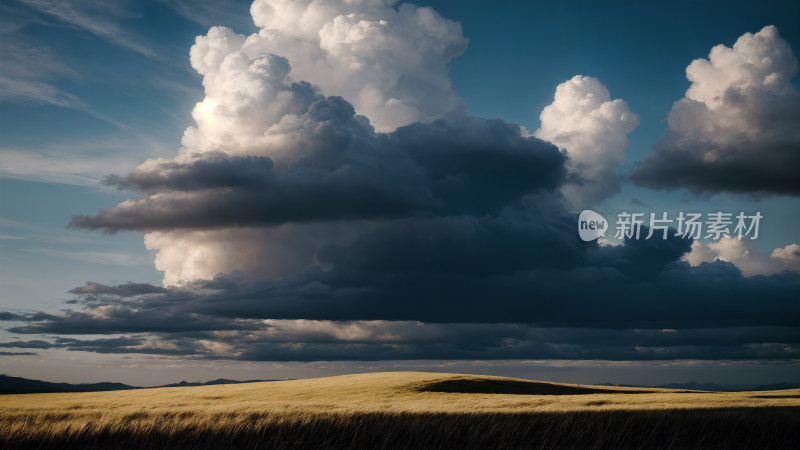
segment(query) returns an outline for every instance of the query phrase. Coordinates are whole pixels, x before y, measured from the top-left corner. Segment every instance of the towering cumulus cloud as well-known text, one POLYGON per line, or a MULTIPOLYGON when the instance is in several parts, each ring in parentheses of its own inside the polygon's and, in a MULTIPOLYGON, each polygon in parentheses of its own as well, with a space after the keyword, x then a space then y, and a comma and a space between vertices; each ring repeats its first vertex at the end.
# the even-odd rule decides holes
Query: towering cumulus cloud
POLYGON ((711 51, 708 58, 695 60, 685 70, 691 84, 684 98, 674 104, 667 118, 668 128, 662 140, 655 145, 652 153, 632 177, 640 185, 671 189, 685 187, 697 191, 763 192, 796 195, 800 194, 800 178, 797 173, 800 161, 800 95, 789 82, 798 71, 798 62, 787 43, 779 35, 775 26, 768 26, 755 34, 746 33, 739 38, 732 48, 717 44, 711 51))
MULTIPOLYGON (((794 325, 800 316, 800 275, 776 269, 771 276, 747 277, 732 263, 709 257, 683 262, 693 243, 681 238, 630 240, 614 247, 579 240, 574 209, 601 199, 618 189, 613 169, 623 161, 627 135, 639 120, 596 79, 578 76, 559 86, 553 103, 544 110, 538 137, 526 136, 518 125, 466 115, 447 75, 447 62, 465 49, 459 26, 427 8, 368 0, 300 2, 257 1, 251 10, 260 32, 245 38, 226 28, 212 28, 191 50, 192 65, 203 75, 205 97, 192 112, 197 126, 188 128, 176 158, 147 161, 128 175, 109 177, 106 183, 137 192, 136 197, 92 216, 75 216, 72 226, 109 231, 143 231, 147 247, 157 250, 156 267, 165 272, 163 285, 129 284, 109 287, 92 282, 73 290, 78 309, 55 314, 7 314, 15 334, 62 335, 54 340, 15 341, 1 346, 259 360, 466 358, 657 359, 686 358, 798 358, 794 325), (116 338, 85 339, 94 334, 125 334, 116 338)), ((776 257, 790 260, 788 247, 776 257)))
MULTIPOLYGON (((359 0, 311 1, 255 0, 251 9, 255 23, 262 30, 246 39, 240 49, 252 57, 273 52, 289 58, 293 76, 319 86, 329 95, 339 95, 351 102, 359 114, 366 115, 378 130, 385 131, 416 121, 429 121, 452 109, 463 105, 448 74, 448 62, 466 49, 467 43, 459 24, 443 18, 430 8, 406 4, 396 5, 397 0, 359 0)), ((194 51, 200 52, 204 43, 200 42, 194 51)))
POLYGON ((573 208, 580 210, 618 191, 620 187, 614 169, 625 161, 625 151, 629 144, 626 134, 638 127, 639 117, 630 111, 626 103, 619 99, 611 100, 608 89, 594 77, 576 76, 557 87, 553 103, 544 108, 541 114, 541 128, 534 132, 535 136, 549 141, 569 151, 569 169, 572 179, 561 190, 573 208))
POLYGON ((551 164, 535 168, 535 172, 552 171, 541 180, 521 171, 538 162, 539 155, 528 156, 523 147, 547 147, 521 139, 512 126, 450 115, 454 120, 389 136, 376 134, 372 126, 385 131, 417 121, 429 122, 463 106, 448 75, 447 62, 467 48, 460 25, 439 16, 434 10, 390 1, 256 1, 250 9, 260 32, 245 37, 223 27, 212 27, 191 49, 191 64, 203 76, 206 98, 192 112, 197 125, 186 130, 180 155, 172 161, 150 160, 125 179, 117 178, 109 182, 139 189, 143 195, 93 219, 79 218, 73 224, 110 230, 133 229, 143 230, 148 248, 157 250, 156 267, 164 272, 167 284, 243 269, 249 276, 282 276, 313 264, 317 250, 324 244, 346 240, 371 219, 401 216, 449 206, 430 189, 447 196, 464 196, 484 183, 488 188, 484 195, 520 196, 536 184, 553 183, 558 174, 556 151, 549 150, 551 164), (492 194, 491 176, 505 177, 504 173, 477 171, 481 151, 497 146, 484 131, 497 130, 507 148, 506 157, 519 162, 512 184, 492 194), (450 174, 447 157, 468 158, 452 151, 459 140, 475 153, 450 174), (429 167, 420 167, 432 155, 412 149, 410 145, 436 146, 437 155, 429 167), (456 138, 447 148, 439 148, 435 141, 456 138), (459 177, 468 177, 473 186, 459 186, 459 177))

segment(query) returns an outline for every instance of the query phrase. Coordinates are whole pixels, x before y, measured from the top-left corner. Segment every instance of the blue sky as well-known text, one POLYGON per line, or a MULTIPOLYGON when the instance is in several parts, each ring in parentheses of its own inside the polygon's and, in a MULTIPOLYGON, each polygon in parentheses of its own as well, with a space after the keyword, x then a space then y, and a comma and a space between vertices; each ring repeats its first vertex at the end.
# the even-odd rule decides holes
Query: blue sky
MULTIPOLYGON (((251 20, 249 2, 192 4, 181 0, 113 3, 75 0, 56 7, 40 1, 9 1, 0 6, 0 50, 6 63, 0 73, 0 310, 26 315, 37 311, 58 314, 74 296, 66 292, 90 282, 111 286, 129 282, 159 285, 165 275, 154 266, 157 251, 145 248, 141 231, 121 231, 115 234, 67 225, 75 214, 94 215, 136 195, 101 182, 110 173, 124 176, 147 159, 176 157, 185 128, 196 125, 191 112, 204 97, 203 77, 190 65, 189 48, 212 26, 226 26, 245 36, 260 30, 251 20)), ((468 43, 463 53, 448 62, 450 78, 469 115, 519 124, 532 132, 542 126, 538 115, 553 102, 556 87, 578 74, 595 78, 607 88, 612 99, 623 99, 640 124, 630 133, 625 162, 613 168, 620 181, 619 190, 591 205, 609 218, 622 211, 660 212, 697 211, 760 212, 765 216, 755 250, 766 253, 799 242, 800 205, 796 196, 769 192, 717 192, 695 193, 686 188, 667 190, 639 186, 628 180, 666 132, 665 116, 690 86, 685 70, 694 59, 707 58, 714 45, 733 46, 739 37, 773 24, 794 52, 800 52, 800 6, 795 2, 539 2, 435 1, 416 4, 431 7, 442 17, 460 23, 468 43)), ((232 377, 250 377, 254 373, 275 373, 287 377, 330 373, 308 361, 291 370, 242 361, 228 364, 213 362, 232 377)), ((195 356, 180 358, 180 369, 166 371, 157 356, 134 356, 121 353, 106 358, 141 358, 143 375, 126 380, 173 380, 198 363, 195 356)), ((53 379, 49 364, 26 355, 5 357, 9 374, 53 379)), ((106 367, 97 377, 117 380, 123 377, 101 353, 46 350, 58 358, 83 360, 106 367)), ((774 358, 736 383, 766 378, 792 382, 782 360, 774 358)), ((489 364, 484 371, 531 377, 543 374, 514 361, 509 367, 489 364)), ((626 376, 609 371, 627 383, 653 375, 646 363, 635 363, 626 376)), ((708 380, 726 380, 711 362, 699 362, 697 372, 708 380)), ((0 342, 28 338, 8 331, 0 331, 0 342)), ((336 373, 358 370, 358 364, 337 363, 336 373)), ((663 382, 692 378, 694 372, 688 369, 663 382)), ((70 379, 89 379, 89 374, 75 368, 70 379)), ((796 345, 797 328, 790 328, 787 345, 796 345)), ((578 375, 569 381, 592 382, 607 381, 578 375)), ((295 71, 299 56, 285 53, 295 71)), ((574 377, 559 369, 561 377, 574 377)), ((796 76, 790 84, 799 89, 796 76)))

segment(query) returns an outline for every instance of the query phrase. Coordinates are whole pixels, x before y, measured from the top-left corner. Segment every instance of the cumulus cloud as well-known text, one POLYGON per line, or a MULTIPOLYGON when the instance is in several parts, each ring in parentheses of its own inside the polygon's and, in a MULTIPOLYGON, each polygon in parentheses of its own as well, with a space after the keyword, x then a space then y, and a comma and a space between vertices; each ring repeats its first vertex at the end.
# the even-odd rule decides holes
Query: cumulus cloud
POLYGON ((380 221, 415 217, 494 216, 530 195, 553 192, 563 181, 565 156, 554 146, 532 137, 523 137, 519 127, 497 120, 487 120, 455 112, 429 124, 416 123, 388 133, 376 133, 364 117, 355 115, 352 107, 341 98, 312 95, 293 118, 292 139, 262 149, 272 157, 206 152, 179 155, 174 161, 150 160, 125 177, 111 176, 106 183, 140 191, 141 196, 93 216, 74 216, 71 226, 109 230, 144 230, 147 248, 157 250, 156 267, 165 272, 164 283, 173 284, 196 278, 210 278, 218 273, 241 269, 250 276, 284 276, 318 263, 317 252, 324 246, 348 242, 380 221))
POLYGON ((625 151, 630 143, 626 135, 639 125, 639 117, 630 111, 625 101, 619 99, 611 100, 609 92, 605 85, 595 78, 577 75, 557 87, 553 103, 544 108, 540 116, 542 126, 534 132, 535 136, 553 143, 567 151, 569 156, 569 171, 573 179, 562 188, 562 192, 573 208, 577 210, 583 209, 617 192, 621 188, 614 169, 625 161, 625 151))
POLYGON ((692 243, 691 251, 682 258, 694 267, 702 263, 719 260, 732 263, 741 270, 744 276, 769 275, 786 271, 800 272, 800 244, 791 244, 781 248, 776 248, 771 253, 757 250, 749 238, 741 239, 726 236, 718 241, 706 244, 696 241, 692 243))
POLYGON ((213 27, 190 49, 192 66, 202 75, 206 98, 192 110, 196 125, 185 130, 179 155, 172 160, 149 160, 126 177, 109 177, 108 184, 139 190, 140 196, 94 216, 76 216, 72 225, 114 231, 128 229, 144 231, 146 246, 157 251, 156 263, 168 285, 241 269, 249 276, 283 276, 319 263, 316 254, 322 246, 346 242, 378 221, 414 216, 497 215, 502 208, 535 191, 555 189, 563 175, 563 157, 555 147, 533 138, 522 137, 518 126, 467 116, 448 75, 447 63, 467 47, 459 24, 443 18, 430 8, 382 1, 302 2, 256 1, 250 9, 259 32, 246 37, 224 27, 213 27))
POLYGON ((448 62, 465 51, 468 40, 463 37, 460 24, 443 18, 431 8, 404 3, 398 5, 396 0, 371 0, 318 2, 309 0, 290 2, 279 0, 256 0, 251 7, 254 23, 262 29, 248 38, 242 49, 250 55, 273 53, 289 57, 294 77, 319 85, 329 95, 339 95, 352 102, 358 113, 368 116, 378 130, 385 131, 417 121, 427 122, 463 104, 448 74, 448 62))
MULTIPOLYGON (((324 245, 339 243, 370 227, 369 221, 425 216, 497 215, 506 207, 528 195, 556 190, 563 180, 565 156, 554 146, 532 137, 524 137, 519 126, 470 116, 456 110, 431 123, 406 125, 390 133, 376 133, 367 118, 355 114, 354 108, 340 97, 325 97, 306 82, 288 84, 286 78, 291 69, 284 58, 272 55, 251 62, 239 54, 235 64, 242 63, 239 74, 251 81, 264 96, 249 113, 253 118, 242 125, 242 115, 229 115, 224 102, 216 102, 210 111, 201 103, 194 112, 199 128, 186 131, 205 145, 219 145, 217 152, 207 148, 187 147, 173 160, 149 160, 126 177, 110 176, 106 184, 138 190, 141 196, 93 216, 76 216, 70 225, 109 231, 144 230, 147 247, 158 251, 156 267, 165 271, 164 281, 169 284, 241 269, 250 276, 283 276, 316 263, 316 252, 324 245), (232 129, 240 133, 225 133, 232 140, 203 132, 206 124, 213 124, 212 130, 232 129)), ((215 97, 238 97, 234 92, 214 92, 215 97)), ((248 85, 240 80, 231 86, 248 85)))
POLYGON ((694 60, 685 71, 691 84, 684 98, 673 104, 667 118, 668 130, 632 177, 643 186, 672 189, 685 187, 695 191, 759 192, 796 195, 800 193, 800 180, 795 169, 800 166, 800 95, 790 83, 798 71, 798 61, 788 43, 781 38, 775 26, 768 26, 755 34, 747 33, 738 38, 732 49, 720 44, 711 49, 708 59, 694 60))
POLYGON ((203 76, 207 95, 221 104, 225 115, 238 117, 235 123, 201 124, 199 132, 238 135, 241 127, 250 130, 259 122, 263 125, 277 117, 268 115, 269 108, 260 108, 258 116, 251 115, 255 106, 270 106, 271 93, 258 83, 259 67, 243 68, 274 54, 288 58, 292 80, 309 82, 322 88, 327 94, 344 97, 353 104, 359 114, 368 116, 377 130, 386 131, 417 121, 430 121, 453 109, 463 105, 448 74, 448 62, 466 49, 467 41, 462 35, 460 24, 443 18, 430 8, 407 4, 396 5, 396 1, 375 1, 369 0, 318 2, 309 0, 294 2, 275 0, 256 0, 250 10, 259 32, 246 37, 223 27, 213 27, 206 36, 198 38, 191 51, 192 66, 203 76))
POLYGON ((789 270, 797 272, 800 272, 800 244, 791 244, 781 248, 774 249, 770 256, 774 259, 781 261, 784 266, 789 270))

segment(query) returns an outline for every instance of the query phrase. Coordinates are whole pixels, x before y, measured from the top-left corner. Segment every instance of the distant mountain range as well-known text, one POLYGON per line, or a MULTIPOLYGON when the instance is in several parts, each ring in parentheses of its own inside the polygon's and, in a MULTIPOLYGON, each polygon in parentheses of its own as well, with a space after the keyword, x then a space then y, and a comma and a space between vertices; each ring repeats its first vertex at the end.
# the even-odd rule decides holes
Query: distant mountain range
POLYGON ((748 384, 737 384, 723 385, 712 383, 700 383, 692 381, 684 383, 673 383, 661 385, 636 385, 620 384, 604 383, 601 385, 610 386, 641 387, 686 390, 714 391, 719 392, 756 391, 763 391, 793 389, 800 388, 800 383, 777 383, 764 385, 748 384))
MULTIPOLYGON (((0 394, 47 393, 108 391, 136 389, 142 389, 148 387, 132 386, 121 383, 106 382, 77 384, 48 382, 4 375, 0 375, 0 394)), ((602 386, 614 386, 637 387, 726 392, 745 391, 758 391, 779 390, 800 388, 800 383, 779 383, 764 385, 755 385, 739 384, 723 385, 712 383, 700 383, 692 381, 685 383, 673 383, 655 386, 651 385, 635 385, 603 383, 602 386)), ((176 383, 149 387, 180 387, 261 382, 278 380, 248 380, 242 381, 226 379, 218 379, 205 382, 191 382, 183 381, 176 383)))
MULTIPOLYGON (((4 375, 0 375, 0 394, 46 393, 73 392, 84 392, 107 391, 137 389, 141 389, 146 387, 132 386, 121 383, 106 382, 77 384, 48 382, 4 375)), ((226 379, 218 379, 202 383, 182 381, 178 383, 149 387, 177 387, 244 383, 268 381, 277 381, 275 380, 250 380, 242 381, 226 379)))

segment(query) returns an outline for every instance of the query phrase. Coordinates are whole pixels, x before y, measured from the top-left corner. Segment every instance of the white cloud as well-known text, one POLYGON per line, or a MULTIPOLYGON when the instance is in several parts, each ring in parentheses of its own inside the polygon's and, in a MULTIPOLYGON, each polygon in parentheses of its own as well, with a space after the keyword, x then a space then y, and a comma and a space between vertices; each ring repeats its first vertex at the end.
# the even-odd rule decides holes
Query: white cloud
MULTIPOLYGON (((416 121, 429 121, 463 105, 448 74, 448 62, 467 48, 460 25, 443 18, 430 8, 392 2, 365 0, 328 2, 257 0, 250 9, 259 32, 246 37, 224 27, 212 27, 206 35, 198 37, 191 51, 191 64, 203 77, 205 97, 192 112, 196 125, 185 130, 177 162, 191 162, 197 153, 220 152, 229 154, 267 156, 278 166, 290 164, 301 154, 329 154, 319 162, 334 159, 344 144, 335 141, 351 134, 344 131, 322 137, 318 132, 324 120, 307 113, 308 107, 322 95, 340 95, 379 130, 388 130, 416 121)), ((156 268, 165 272, 164 284, 173 284, 239 269, 251 277, 287 275, 315 263, 314 254, 327 244, 345 241, 361 227, 330 222, 313 225, 288 225, 264 228, 147 232, 144 239, 148 248, 157 251, 156 268)), ((623 162, 628 141, 626 135, 638 125, 638 119, 622 100, 612 100, 606 88, 597 79, 577 76, 558 87, 554 102, 542 114, 542 127, 536 135, 567 149, 572 159, 570 169, 575 180, 564 193, 576 207, 600 200, 619 188, 613 169, 623 162)), ((148 161, 141 168, 153 167, 165 161, 148 161)), ((333 109, 318 114, 341 114, 333 109)))
MULTIPOLYGON (((756 34, 744 33, 731 48, 721 44, 712 48, 707 59, 695 59, 686 69, 687 78, 693 83, 686 93, 686 98, 704 103, 708 108, 724 114, 723 108, 730 105, 726 95, 729 88, 737 88, 744 91, 751 89, 772 92, 779 95, 785 95, 795 92, 790 83, 791 78, 798 72, 797 62, 788 43, 779 37, 777 27, 767 26, 756 34)), ((751 124, 744 123, 749 129, 751 124)))
MULTIPOLYGON (((272 53, 289 59, 292 81, 307 81, 322 88, 326 95, 342 96, 354 105, 358 113, 368 116, 376 129, 386 131, 416 121, 429 121, 454 108, 463 105, 448 74, 448 62, 466 49, 467 41, 462 35, 460 24, 443 18, 430 8, 401 3, 396 9, 393 2, 368 0, 323 2, 302 1, 256 0, 251 9, 253 18, 260 31, 247 37, 235 34, 227 28, 212 28, 207 36, 199 38, 192 50, 192 64, 203 76, 208 95, 214 97, 213 91, 230 91, 231 69, 240 69, 272 53)), ((239 98, 227 98, 237 105, 224 105, 233 111, 244 102, 259 100, 258 95, 243 85, 239 98)))
POLYGON ((595 78, 577 75, 557 87, 554 99, 541 113, 541 127, 534 132, 535 136, 549 141, 566 150, 570 158, 569 171, 577 178, 563 187, 562 192, 573 207, 578 210, 588 207, 618 191, 620 185, 613 170, 625 161, 625 151, 630 143, 626 135, 639 125, 639 117, 630 111, 626 103, 619 99, 611 100, 609 92, 605 85, 595 78))
POLYGON ((706 262, 718 260, 729 262, 738 267, 744 276, 769 275, 789 270, 790 271, 800 272, 800 244, 790 244, 785 247, 776 249, 770 253, 757 250, 749 238, 743 239, 732 237, 724 237, 718 241, 705 244, 695 240, 692 244, 691 252, 684 255, 683 259, 693 266, 706 262))
MULTIPOLYGON (((459 24, 440 17, 433 9, 406 4, 395 7, 396 2, 367 0, 322 2, 257 0, 250 9, 259 32, 246 37, 224 27, 212 27, 206 35, 198 37, 191 51, 191 64, 203 77, 205 96, 192 113, 197 125, 185 131, 178 160, 188 160, 196 152, 208 152, 268 156, 278 164, 291 160, 298 151, 328 144, 308 140, 308 136, 318 124, 302 122, 301 115, 318 93, 344 97, 379 130, 388 130, 417 121, 429 121, 463 105, 448 74, 448 62, 465 50, 467 44, 459 24)), ((263 229, 225 229, 196 232, 157 232, 145 234, 146 247, 158 251, 155 267, 165 272, 165 285, 198 278, 210 278, 222 271, 245 270, 250 276, 283 276, 314 264, 314 254, 323 244, 339 242, 356 233, 360 225, 325 224, 293 225, 263 229)))
POLYGON ((731 48, 721 44, 713 47, 707 59, 697 59, 687 67, 686 74, 691 84, 684 98, 674 103, 667 119, 668 129, 661 141, 654 146, 653 152, 634 175, 636 182, 647 186, 671 189, 685 187, 699 191, 766 192, 800 194, 800 179, 795 171, 800 164, 800 127, 796 126, 800 118, 800 96, 789 81, 798 73, 798 63, 788 43, 781 38, 775 26, 767 26, 755 34, 747 33, 741 36, 731 48))
POLYGON ((800 272, 800 244, 791 244, 785 247, 775 249, 771 254, 771 258, 781 261, 784 266, 791 271, 800 272))

